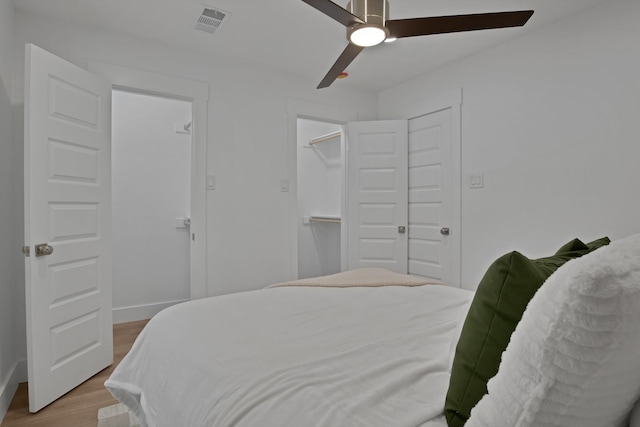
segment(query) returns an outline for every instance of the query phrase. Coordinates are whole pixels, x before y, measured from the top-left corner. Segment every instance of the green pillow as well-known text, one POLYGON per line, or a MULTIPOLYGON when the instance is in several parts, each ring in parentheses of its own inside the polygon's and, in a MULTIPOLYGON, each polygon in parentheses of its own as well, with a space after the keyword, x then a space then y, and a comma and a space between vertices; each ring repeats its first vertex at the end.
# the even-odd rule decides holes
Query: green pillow
POLYGON ((462 427, 469 417, 471 410, 487 391, 486 382, 497 373, 503 351, 505 350, 512 334, 530 300, 542 284, 555 270, 568 261, 586 254, 592 249, 576 238, 561 247, 557 253, 550 257, 532 260, 517 252, 508 253, 497 259, 488 269, 478 287, 463 326, 455 353, 445 405, 445 413, 449 427, 462 427))
POLYGON ((557 254, 578 251, 582 251, 586 249, 591 252, 603 246, 607 245, 612 241, 607 237, 603 237, 592 241, 586 244, 578 239, 574 239, 562 246, 556 253, 557 254))
POLYGON ((585 251, 585 250, 589 251, 589 245, 585 244, 579 239, 576 238, 565 244, 555 253, 555 255, 569 252, 580 251, 585 251))
POLYGON ((602 237, 604 238, 597 239, 593 241, 586 244, 586 245, 589 249, 589 253, 603 246, 607 245, 611 242, 609 238, 607 237, 602 237))

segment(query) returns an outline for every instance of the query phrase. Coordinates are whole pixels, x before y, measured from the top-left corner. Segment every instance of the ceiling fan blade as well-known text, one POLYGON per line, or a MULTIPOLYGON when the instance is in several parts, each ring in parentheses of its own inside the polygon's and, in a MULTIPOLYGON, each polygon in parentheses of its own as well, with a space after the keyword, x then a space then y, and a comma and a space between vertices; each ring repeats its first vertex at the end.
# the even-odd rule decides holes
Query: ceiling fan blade
POLYGON ((364 21, 347 10, 329 0, 301 0, 303 1, 326 15, 334 19, 347 27, 357 24, 361 24, 365 23, 364 21))
POLYGON ((317 87, 317 89, 324 88, 330 86, 333 82, 346 68, 356 57, 364 48, 360 46, 350 43, 345 49, 326 75, 317 87))
POLYGON ((386 26, 390 32, 390 37, 394 37, 399 38, 416 36, 459 32, 480 30, 523 26, 533 14, 533 10, 524 11, 504 12, 460 15, 392 20, 386 21, 386 26))

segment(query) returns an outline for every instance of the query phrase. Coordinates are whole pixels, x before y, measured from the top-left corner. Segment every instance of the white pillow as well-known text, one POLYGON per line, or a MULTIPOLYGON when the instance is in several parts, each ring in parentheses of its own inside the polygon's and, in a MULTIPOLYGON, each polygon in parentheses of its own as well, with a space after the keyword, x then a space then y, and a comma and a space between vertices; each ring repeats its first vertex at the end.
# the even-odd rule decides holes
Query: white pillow
POLYGON ((465 427, 534 427, 550 426, 611 427, 624 426, 628 420, 629 412, 640 393, 640 233, 612 243, 580 258, 569 261, 549 277, 530 302, 503 355, 498 374, 488 382, 488 392, 471 412, 471 416, 465 427))
POLYGON ((630 419, 629 427, 640 427, 640 400, 638 400, 635 404, 635 405, 631 412, 630 419))

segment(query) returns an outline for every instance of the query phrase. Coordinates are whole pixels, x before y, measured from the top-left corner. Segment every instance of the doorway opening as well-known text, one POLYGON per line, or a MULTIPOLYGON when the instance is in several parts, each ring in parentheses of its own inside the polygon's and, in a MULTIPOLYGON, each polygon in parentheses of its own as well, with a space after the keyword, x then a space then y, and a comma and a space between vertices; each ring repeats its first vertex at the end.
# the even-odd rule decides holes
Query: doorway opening
POLYGON ((345 184, 345 141, 343 124, 307 118, 297 117, 297 206, 298 218, 297 223, 298 279, 337 273, 344 270, 344 228, 346 223, 342 220, 344 216, 345 184))
MULTIPOLYGON (((89 60, 89 71, 107 80, 114 90, 119 90, 189 102, 192 107, 192 124, 190 128, 192 145, 191 168, 191 183, 190 196, 191 200, 190 219, 190 299, 207 297, 207 284, 206 205, 207 201, 205 184, 206 180, 207 138, 207 105, 209 97, 209 84, 195 80, 125 67, 89 60)), ((114 322, 118 323, 149 318, 172 303, 158 303, 114 311, 114 322)))
POLYGON ((184 100, 114 89, 112 93, 112 205, 113 245, 113 306, 115 323, 149 317, 167 306, 190 299, 190 237, 192 150, 191 128, 192 120, 192 102, 184 100))

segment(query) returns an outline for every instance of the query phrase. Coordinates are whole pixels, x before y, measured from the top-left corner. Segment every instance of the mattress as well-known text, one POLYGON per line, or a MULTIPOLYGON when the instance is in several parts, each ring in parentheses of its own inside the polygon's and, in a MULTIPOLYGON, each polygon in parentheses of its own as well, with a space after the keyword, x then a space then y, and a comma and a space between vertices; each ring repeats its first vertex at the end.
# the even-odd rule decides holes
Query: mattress
POLYGON ((406 427, 444 427, 443 408, 448 385, 453 337, 464 319, 473 294, 467 291, 442 285, 413 286, 394 286, 341 288, 281 287, 208 298, 176 305, 161 312, 148 323, 129 352, 105 384, 113 395, 132 409, 144 426, 271 427, 301 426, 406 427))

